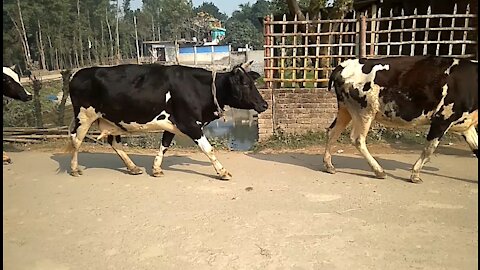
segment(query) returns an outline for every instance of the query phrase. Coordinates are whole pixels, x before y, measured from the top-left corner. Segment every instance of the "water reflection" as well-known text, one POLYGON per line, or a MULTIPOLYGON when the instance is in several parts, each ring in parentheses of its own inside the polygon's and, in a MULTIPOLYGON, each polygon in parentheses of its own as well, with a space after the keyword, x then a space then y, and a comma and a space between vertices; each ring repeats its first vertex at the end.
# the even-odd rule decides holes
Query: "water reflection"
MULTIPOLYGON (((210 139, 216 138, 218 140, 227 141, 230 149, 241 151, 249 150, 258 139, 258 128, 257 113, 252 110, 241 110, 232 108, 225 111, 225 117, 226 121, 219 119, 211 123, 204 128, 204 134, 210 139)), ((194 143, 189 139, 176 136, 176 144, 183 146, 194 146, 194 143)))

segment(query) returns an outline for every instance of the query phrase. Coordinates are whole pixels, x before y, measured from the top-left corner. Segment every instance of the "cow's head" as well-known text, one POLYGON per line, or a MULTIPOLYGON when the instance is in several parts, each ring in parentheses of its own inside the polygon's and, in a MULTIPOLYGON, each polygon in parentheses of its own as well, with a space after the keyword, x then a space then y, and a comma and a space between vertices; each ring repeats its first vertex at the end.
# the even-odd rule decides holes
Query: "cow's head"
POLYGON ((230 106, 241 109, 253 109, 259 113, 264 112, 268 107, 267 103, 260 94, 255 84, 255 80, 261 76, 256 72, 248 70, 253 61, 240 65, 235 66, 230 73, 231 93, 227 98, 228 99, 227 104, 230 106))
POLYGON ((32 99, 32 96, 20 83, 18 74, 10 68, 8 67, 3 67, 3 95, 15 99, 22 101, 28 101, 32 99))

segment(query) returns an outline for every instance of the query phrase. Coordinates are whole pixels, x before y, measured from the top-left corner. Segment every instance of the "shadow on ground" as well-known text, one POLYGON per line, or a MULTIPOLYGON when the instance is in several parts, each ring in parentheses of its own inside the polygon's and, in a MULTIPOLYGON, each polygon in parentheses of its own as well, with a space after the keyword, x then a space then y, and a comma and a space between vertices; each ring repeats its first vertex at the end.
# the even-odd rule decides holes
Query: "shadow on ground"
MULTIPOLYGON (((92 168, 102 168, 116 170, 128 174, 124 164, 115 153, 79 153, 78 161, 79 167, 87 169, 92 168)), ((216 178, 216 175, 212 174, 204 174, 195 170, 188 169, 188 166, 192 165, 211 166, 210 162, 194 160, 186 156, 172 155, 166 155, 163 160, 162 165, 162 169, 165 171, 176 171, 188 173, 192 173, 208 177, 212 177, 216 178), (181 168, 176 166, 181 164, 181 168)), ((129 156, 136 165, 145 169, 145 171, 148 175, 152 175, 152 167, 155 156, 151 155, 147 155, 129 154, 129 156)), ((51 159, 57 162, 59 166, 57 173, 65 173, 70 171, 70 166, 71 154, 52 154, 51 159)), ((213 166, 211 171, 214 172, 213 166)))
MULTIPOLYGON (((461 149, 443 145, 439 145, 435 151, 435 154, 439 154, 457 156, 470 156, 472 155, 472 151, 468 149, 461 149)), ((395 143, 391 143, 387 145, 392 148, 392 149, 404 151, 418 151, 418 155, 420 155, 425 146, 424 144, 415 144, 395 143)), ((461 143, 456 144, 460 146, 461 143)))
MULTIPOLYGON (((304 167, 316 171, 321 171, 326 173, 323 166, 323 155, 306 154, 296 153, 284 153, 280 154, 249 154, 248 156, 258 159, 304 167)), ((336 154, 332 156, 332 161, 337 170, 337 173, 344 173, 367 177, 375 178, 375 177, 367 162, 363 157, 359 156, 353 157, 336 154), (352 169, 362 171, 363 173, 346 172, 345 169, 351 170, 352 169)), ((392 171, 402 170, 410 172, 414 162, 416 161, 417 157, 412 159, 411 163, 406 163, 398 160, 386 159, 375 156, 375 158, 384 169, 389 177, 398 180, 410 182, 409 178, 398 177, 398 175, 390 173, 392 171)), ((422 170, 421 175, 433 175, 471 183, 478 183, 477 180, 466 179, 448 175, 448 172, 442 171, 437 168, 426 165, 422 170), (436 173, 440 171, 442 173, 436 173)))

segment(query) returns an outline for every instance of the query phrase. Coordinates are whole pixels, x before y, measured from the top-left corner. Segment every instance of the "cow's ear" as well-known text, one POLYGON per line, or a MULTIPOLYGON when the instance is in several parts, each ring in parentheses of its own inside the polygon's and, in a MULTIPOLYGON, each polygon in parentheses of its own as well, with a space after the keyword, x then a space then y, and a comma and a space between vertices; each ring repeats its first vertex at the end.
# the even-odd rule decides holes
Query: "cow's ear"
POLYGON ((261 77, 262 76, 258 73, 254 71, 249 71, 248 73, 249 75, 254 81, 261 77))

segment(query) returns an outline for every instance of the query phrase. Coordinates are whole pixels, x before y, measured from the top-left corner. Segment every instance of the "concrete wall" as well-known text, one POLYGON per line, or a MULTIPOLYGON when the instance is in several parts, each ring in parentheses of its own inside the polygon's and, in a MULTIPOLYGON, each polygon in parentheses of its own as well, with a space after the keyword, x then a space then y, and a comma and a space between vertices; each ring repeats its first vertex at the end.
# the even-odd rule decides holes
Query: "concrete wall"
POLYGON ((179 49, 178 60, 180 64, 228 64, 230 60, 230 48, 228 45, 220 46, 215 46, 184 47, 179 49))
POLYGON ((261 89, 260 92, 269 105, 269 109, 259 115, 258 119, 259 135, 259 141, 263 141, 273 135, 275 131, 279 129, 288 134, 301 134, 310 131, 324 131, 328 128, 335 118, 337 110, 337 103, 335 94, 324 89, 276 89, 272 91, 272 89, 261 89))
POLYGON ((251 69, 256 72, 257 72, 263 76, 264 76, 264 51, 262 50, 255 50, 251 51, 247 51, 246 54, 246 61, 254 60, 252 61, 254 61, 251 69))

